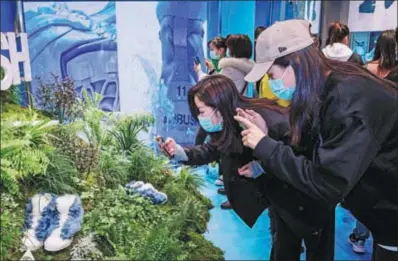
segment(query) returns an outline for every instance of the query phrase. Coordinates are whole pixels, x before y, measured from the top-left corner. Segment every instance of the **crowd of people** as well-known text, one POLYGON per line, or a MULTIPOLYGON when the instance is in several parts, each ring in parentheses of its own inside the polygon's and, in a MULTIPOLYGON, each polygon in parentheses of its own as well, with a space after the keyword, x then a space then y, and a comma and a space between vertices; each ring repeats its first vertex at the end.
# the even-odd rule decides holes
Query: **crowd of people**
POLYGON ((180 147, 171 136, 161 145, 161 149, 183 164, 190 165, 203 165, 217 161, 220 165, 220 177, 216 183, 225 187, 218 192, 227 194, 228 201, 222 204, 222 208, 234 210, 248 226, 252 227, 263 211, 268 209, 271 222, 272 244, 270 260, 300 260, 304 242, 307 260, 334 260, 335 207, 339 204, 349 210, 358 222, 349 238, 355 252, 363 253, 365 240, 372 234, 374 240, 372 260, 398 260, 398 154, 397 47, 398 29, 382 32, 377 41, 373 60, 365 64, 349 47, 350 32, 346 25, 336 22, 330 25, 325 48, 317 36, 311 34, 309 22, 302 20, 289 20, 276 23, 267 28, 256 27, 254 61, 252 43, 247 35, 230 35, 225 38, 217 37, 209 41, 210 57, 206 61, 206 69, 194 64, 200 82, 189 90, 188 99, 189 107, 193 117, 198 120, 200 126, 194 147, 180 147), (254 95, 248 96, 248 82, 255 83, 254 95))

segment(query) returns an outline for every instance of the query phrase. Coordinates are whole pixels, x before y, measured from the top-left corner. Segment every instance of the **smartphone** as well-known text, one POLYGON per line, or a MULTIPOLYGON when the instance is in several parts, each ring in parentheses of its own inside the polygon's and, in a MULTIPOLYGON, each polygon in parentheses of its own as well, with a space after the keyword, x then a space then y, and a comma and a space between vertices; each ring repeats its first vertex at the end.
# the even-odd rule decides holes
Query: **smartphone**
MULTIPOLYGON (((247 128, 243 123, 239 122, 240 127, 244 130, 248 129, 247 128)), ((237 115, 244 118, 244 116, 242 114, 242 112, 241 114, 239 110, 237 114, 237 115)))
MULTIPOLYGON (((162 136, 158 135, 156 136, 156 140, 161 147, 165 142, 165 140, 162 136)), ((172 157, 168 152, 167 150, 162 150, 169 158, 173 158, 172 157)))
POLYGON ((196 65, 199 65, 200 64, 200 60, 198 56, 196 56, 195 58, 194 56, 194 61, 196 65))

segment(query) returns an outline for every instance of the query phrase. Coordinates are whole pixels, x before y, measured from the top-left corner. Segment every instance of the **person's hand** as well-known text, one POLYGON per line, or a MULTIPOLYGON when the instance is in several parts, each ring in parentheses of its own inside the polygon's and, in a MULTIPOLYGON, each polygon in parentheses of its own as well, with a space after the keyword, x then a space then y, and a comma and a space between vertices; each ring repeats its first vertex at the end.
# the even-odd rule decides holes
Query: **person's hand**
POLYGON ((253 123, 247 119, 240 116, 234 116, 234 119, 241 123, 242 124, 247 128, 241 132, 243 145, 252 149, 256 149, 255 148, 262 138, 263 138, 268 135, 268 129, 266 126, 266 133, 265 133, 258 127, 253 123))
POLYGON ((162 138, 158 137, 156 139, 159 145, 159 147, 162 153, 166 156, 170 157, 174 157, 176 148, 176 144, 177 144, 173 138, 167 138, 163 143, 160 139, 162 138))
POLYGON ((238 169, 238 174, 241 176, 243 176, 247 178, 252 178, 253 176, 252 169, 250 167, 250 163, 247 164, 243 166, 238 169))
POLYGON ((213 64, 211 60, 207 59, 205 59, 205 63, 208 71, 209 72, 213 71, 215 69, 213 64))
POLYGON ((267 125, 265 121, 260 114, 252 110, 246 109, 247 110, 240 109, 242 108, 237 108, 236 110, 238 115, 248 120, 253 123, 261 130, 265 133, 268 134, 268 129, 267 125))
POLYGON ((201 70, 201 65, 199 64, 194 63, 194 67, 193 68, 196 73, 199 73, 202 69, 201 70))

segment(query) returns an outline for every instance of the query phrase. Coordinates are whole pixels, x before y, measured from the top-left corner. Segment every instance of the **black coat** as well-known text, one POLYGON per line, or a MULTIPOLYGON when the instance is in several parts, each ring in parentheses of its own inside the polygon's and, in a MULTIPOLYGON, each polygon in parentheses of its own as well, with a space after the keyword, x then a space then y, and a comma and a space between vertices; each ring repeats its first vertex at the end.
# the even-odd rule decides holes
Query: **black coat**
MULTIPOLYGON (((332 73, 327 80, 322 98, 323 104, 320 112, 319 139, 315 144, 311 144, 313 157, 298 155, 288 146, 269 137, 264 137, 256 147, 254 155, 262 161, 264 170, 271 173, 281 180, 285 181, 314 199, 323 201, 325 206, 334 206, 340 201, 372 232, 375 242, 386 245, 398 245, 398 110, 397 91, 373 79, 357 76, 345 77, 336 73, 332 73)), ((303 136, 304 140, 308 135, 304 132, 303 136)))
MULTIPOLYGON (((263 174, 256 179, 241 177, 238 173, 238 168, 256 159, 251 149, 246 148, 242 154, 230 154, 220 153, 215 146, 206 144, 188 148, 184 148, 189 160, 183 163, 189 165, 199 165, 206 164, 221 159, 220 163, 223 170, 224 184, 228 199, 231 204, 233 209, 248 226, 252 227, 258 218, 267 207, 271 204, 279 215, 291 228, 296 233, 298 237, 306 238, 309 236, 318 235, 326 222, 334 213, 334 207, 327 206, 320 201, 310 197, 277 178, 271 173, 263 174)), ((289 130, 288 115, 282 115, 276 112, 267 110, 262 110, 257 112, 259 112, 268 124, 269 130, 269 135, 277 140, 287 140, 286 134, 289 130)))

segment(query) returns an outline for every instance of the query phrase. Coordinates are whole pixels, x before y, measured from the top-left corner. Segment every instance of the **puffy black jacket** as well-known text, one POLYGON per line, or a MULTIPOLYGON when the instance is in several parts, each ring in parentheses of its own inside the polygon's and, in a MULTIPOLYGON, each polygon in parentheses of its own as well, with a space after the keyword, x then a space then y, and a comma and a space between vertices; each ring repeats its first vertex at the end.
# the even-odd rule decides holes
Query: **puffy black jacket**
MULTIPOLYGON (((341 201, 372 233, 376 243, 388 245, 398 245, 398 122, 397 91, 373 79, 357 76, 346 77, 332 72, 324 86, 323 103, 320 113, 319 140, 311 146, 313 157, 298 155, 293 152, 292 148, 281 143, 268 136, 263 138, 255 149, 255 156, 261 160, 265 171, 273 174, 277 178, 290 184, 314 199, 323 201, 325 205, 334 206, 341 201)), ((308 135, 304 132, 304 141, 308 135)))

